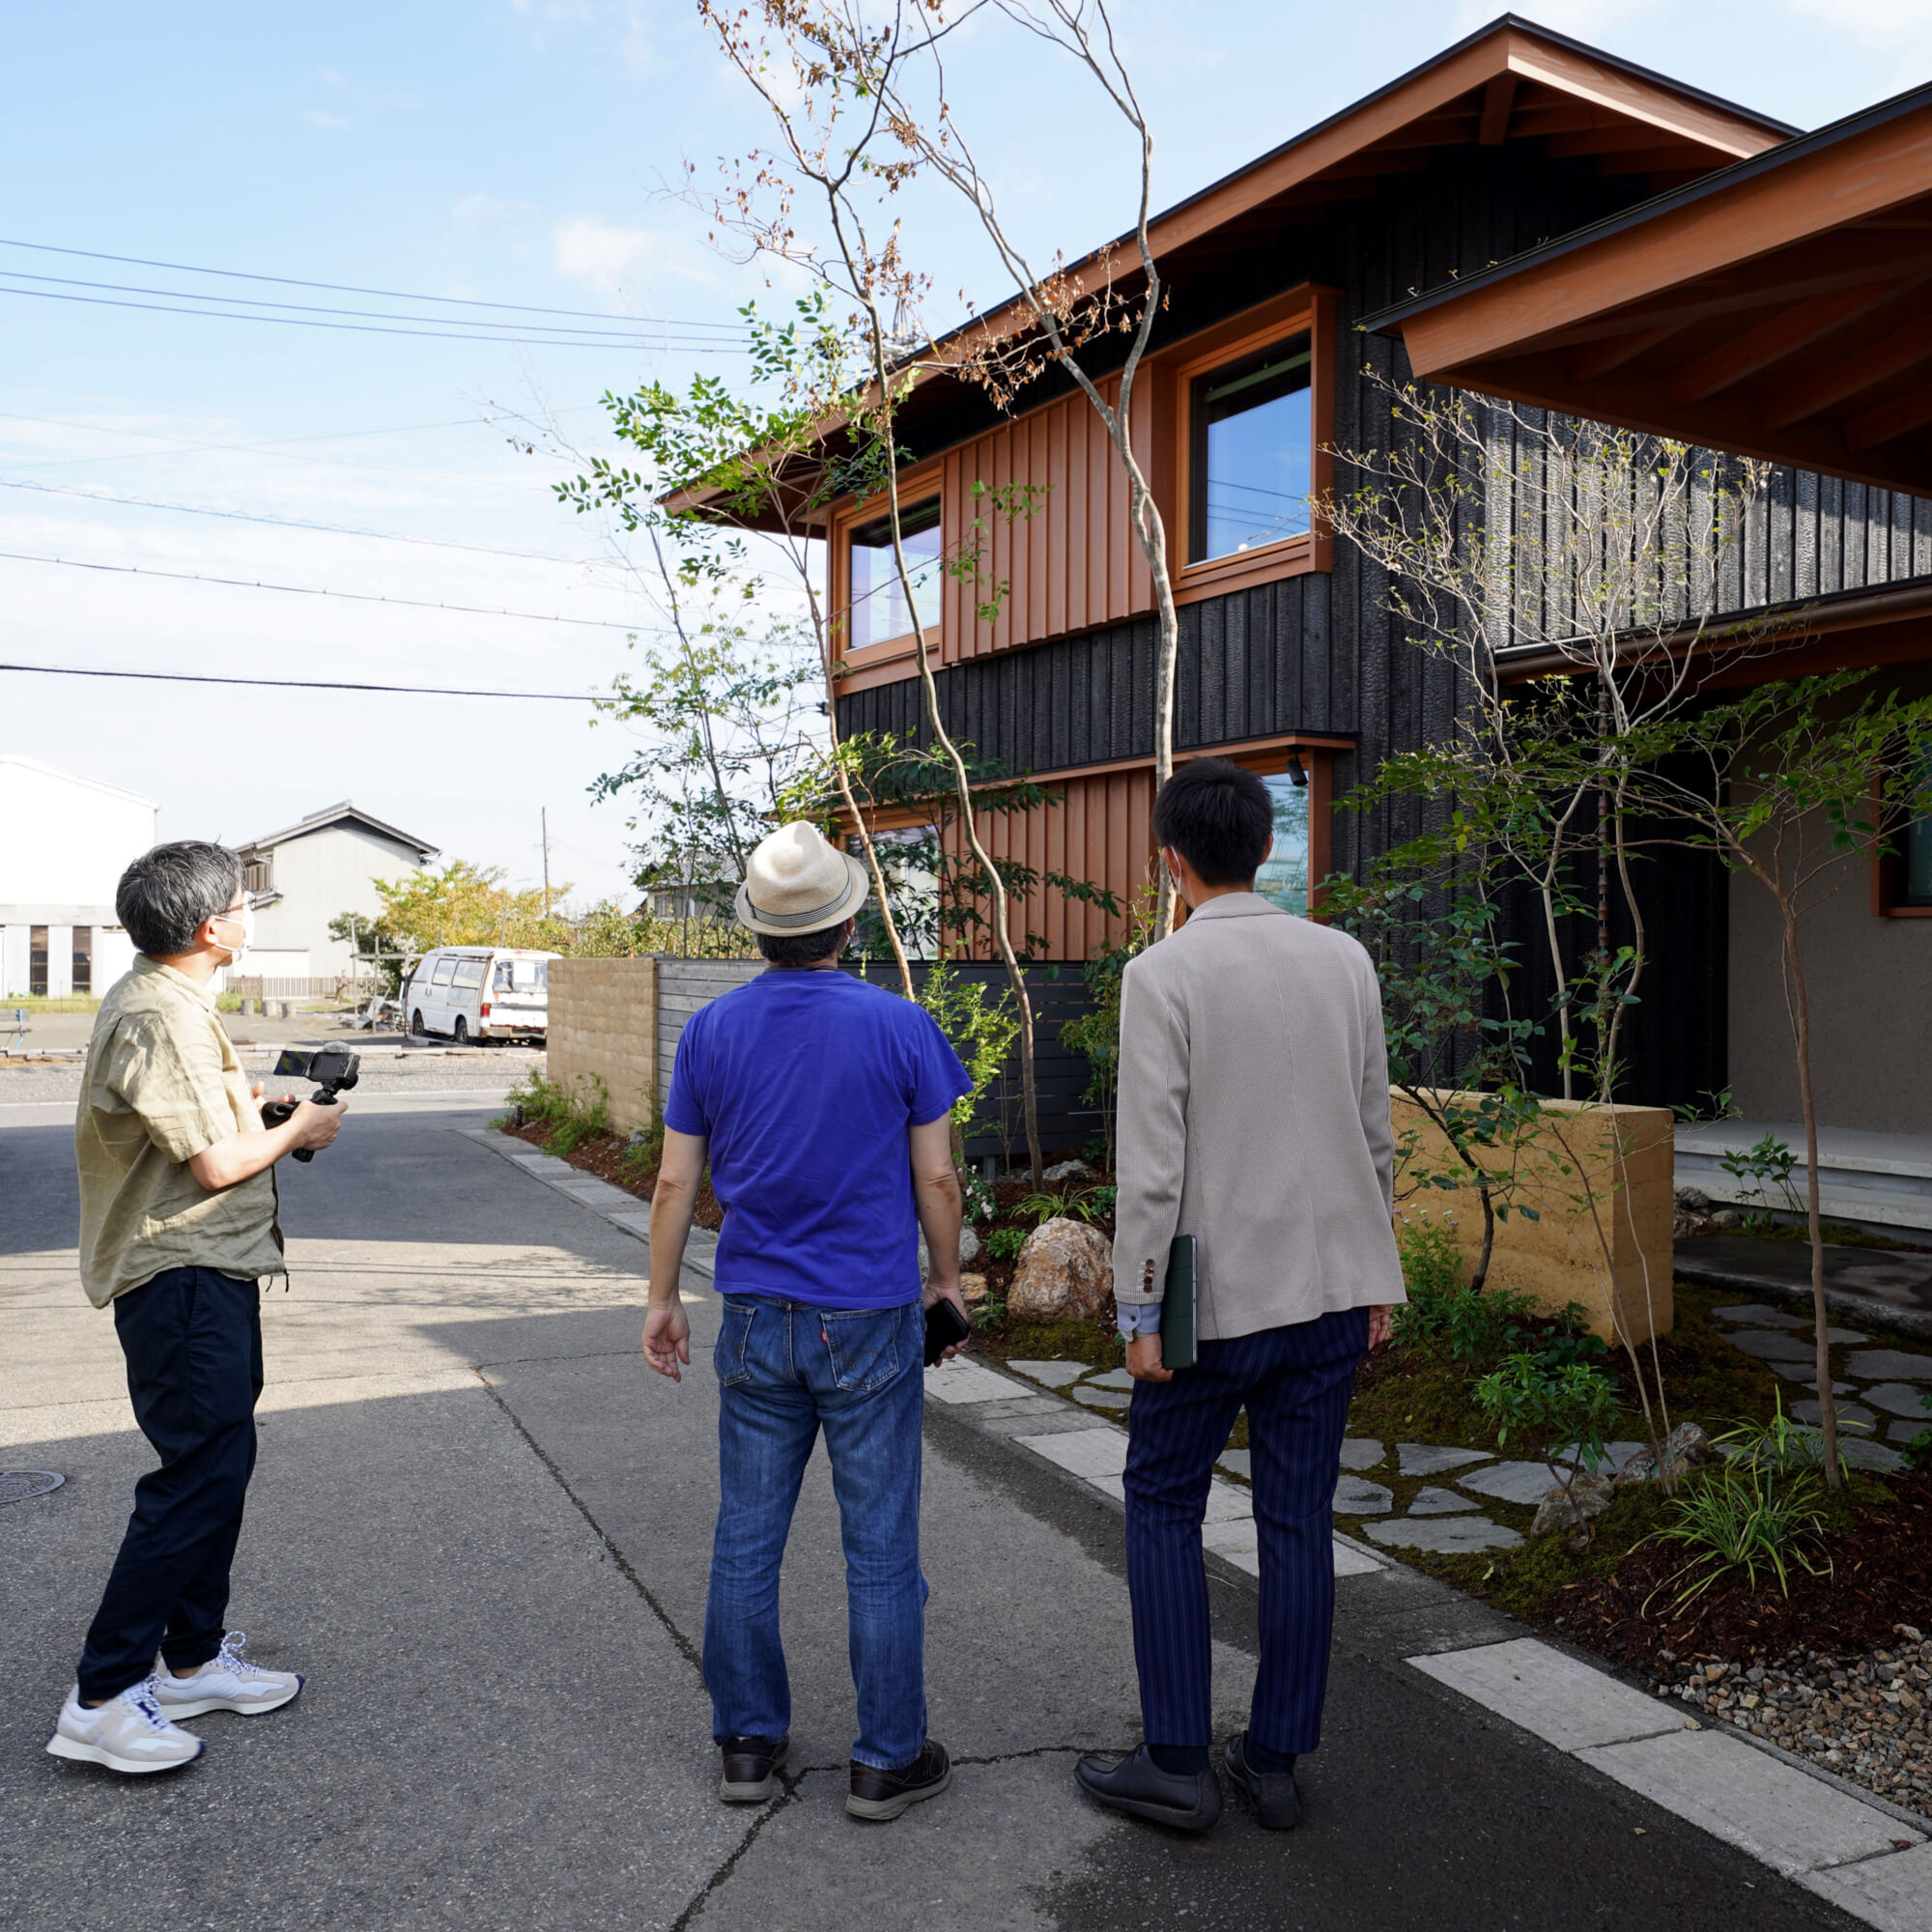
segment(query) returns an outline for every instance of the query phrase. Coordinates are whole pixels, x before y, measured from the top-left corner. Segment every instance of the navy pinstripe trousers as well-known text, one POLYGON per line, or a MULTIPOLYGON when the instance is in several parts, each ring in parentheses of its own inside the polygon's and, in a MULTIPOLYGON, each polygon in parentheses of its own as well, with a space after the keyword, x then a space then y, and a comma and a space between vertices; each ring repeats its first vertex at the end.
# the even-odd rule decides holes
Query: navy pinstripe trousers
POLYGON ((1201 1529, 1213 1466, 1243 1406, 1248 1411, 1253 1498, 1259 1543, 1261 1655, 1248 1725, 1251 1737, 1269 1749, 1299 1754, 1317 1747, 1327 1675, 1334 1600, 1331 1509, 1355 1367, 1367 1350, 1368 1310, 1328 1312, 1315 1321, 1198 1345, 1197 1363, 1164 1383, 1136 1381, 1131 1398, 1129 1449, 1124 1476, 1127 1567, 1145 1738, 1150 1744, 1203 1747, 1211 1742, 1210 1625, 1201 1529))

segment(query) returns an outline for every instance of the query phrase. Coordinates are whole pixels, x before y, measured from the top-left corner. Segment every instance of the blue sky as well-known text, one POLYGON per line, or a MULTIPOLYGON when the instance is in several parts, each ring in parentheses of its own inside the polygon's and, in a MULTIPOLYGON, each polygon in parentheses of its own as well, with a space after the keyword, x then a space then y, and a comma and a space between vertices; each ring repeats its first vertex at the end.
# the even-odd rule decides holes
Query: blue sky
MULTIPOLYGON (((0 20, 10 108, 0 128, 0 238, 175 263, 494 301, 718 324, 764 283, 708 247, 700 215, 668 192, 687 160, 707 171, 767 137, 758 107, 716 55, 692 5, 521 0, 286 8, 14 0, 0 20)), ((505 413, 548 419, 583 450, 601 449, 599 393, 733 360, 668 350, 518 348, 177 316, 0 294, 0 551, 628 624, 657 621, 609 531, 562 513, 548 492, 563 464, 513 448, 505 413), (156 503, 384 532, 398 542, 147 507, 156 503)), ((618 891, 626 873, 623 812, 584 793, 623 748, 569 706, 222 691, 0 674, 0 747, 133 787, 161 803, 163 837, 250 837, 346 796, 461 856, 536 877, 538 810, 550 808, 554 870, 587 896, 618 891)), ((0 559, 0 657, 30 662, 541 689, 602 689, 626 657, 622 630, 456 615, 0 559)), ((1423 60, 1492 15, 1415 0, 1368 8, 1122 0, 1116 15, 1158 139, 1157 200, 1173 201, 1423 60)), ((1696 85, 1809 128, 1932 76, 1932 0, 1573 0, 1531 16, 1696 85)), ((1010 28, 986 19, 961 40, 950 91, 1018 231, 1035 249, 1075 252, 1128 223, 1128 158, 1095 102, 1010 28)), ((936 322, 959 288, 997 295, 998 280, 973 235, 942 204, 913 202, 908 241, 934 279, 936 322)), ((0 270, 156 287, 223 283, 0 245, 0 270)), ((284 289, 283 299, 382 309, 384 301, 284 289)))

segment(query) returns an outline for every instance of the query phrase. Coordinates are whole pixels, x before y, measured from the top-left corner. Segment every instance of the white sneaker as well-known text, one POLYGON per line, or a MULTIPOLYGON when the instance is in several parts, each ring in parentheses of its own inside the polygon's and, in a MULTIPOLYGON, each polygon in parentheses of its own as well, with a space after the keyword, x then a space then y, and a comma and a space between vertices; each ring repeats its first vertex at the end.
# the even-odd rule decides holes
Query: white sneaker
POLYGON ((142 1774, 176 1769, 196 1759, 206 1748, 205 1741, 176 1726, 159 1710, 153 1695, 154 1677, 89 1710, 80 1703, 76 1686, 60 1713, 55 1733, 46 1746, 47 1752, 64 1758, 99 1764, 125 1774, 142 1774))
POLYGON ((304 1686, 301 1674, 262 1669, 244 1659, 245 1634, 238 1631, 225 1634, 218 1655, 188 1678, 176 1678, 163 1662, 150 1681, 155 1702, 167 1719, 182 1720, 218 1710, 255 1716, 292 1702, 304 1686))

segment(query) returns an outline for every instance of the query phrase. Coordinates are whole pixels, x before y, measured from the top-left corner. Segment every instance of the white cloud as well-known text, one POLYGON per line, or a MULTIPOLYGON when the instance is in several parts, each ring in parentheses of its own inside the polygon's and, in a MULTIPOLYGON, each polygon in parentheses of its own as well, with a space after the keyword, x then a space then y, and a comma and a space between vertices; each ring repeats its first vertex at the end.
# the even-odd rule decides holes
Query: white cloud
MULTIPOLYGON (((1800 17, 1817 20, 1870 47, 1932 56, 1932 0, 1785 0, 1790 13, 1800 17)), ((1922 77, 1916 73, 1897 77, 1901 89, 1922 77)))
POLYGON ((558 272, 572 279, 582 281, 608 295, 619 294, 628 278, 636 276, 648 266, 663 266, 664 249, 658 238, 641 229, 612 226, 588 216, 576 216, 560 224, 554 236, 554 260, 558 272))

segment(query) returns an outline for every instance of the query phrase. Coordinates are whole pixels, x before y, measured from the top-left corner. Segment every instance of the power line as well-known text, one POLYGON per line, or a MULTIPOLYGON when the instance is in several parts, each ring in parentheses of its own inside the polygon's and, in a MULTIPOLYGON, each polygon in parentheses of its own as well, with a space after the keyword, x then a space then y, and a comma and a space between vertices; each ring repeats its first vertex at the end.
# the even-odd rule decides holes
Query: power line
POLYGON ((611 568, 609 559, 568 557, 553 554, 516 552, 490 546, 375 530, 116 495, 71 486, 49 485, 29 480, 0 477, 0 487, 123 506, 147 508, 280 527, 440 548, 522 560, 538 560, 584 567, 611 568))
MULTIPOLYGON (((426 295, 193 266, 0 238, 0 245, 166 270, 402 300, 533 314, 557 315, 608 323, 611 318, 601 313, 426 295)), ((629 319, 632 323, 743 332, 740 325, 641 317, 629 319)))
POLYGON ((203 574, 167 571, 141 566, 120 565, 0 551, 0 559, 76 568, 98 573, 137 575, 166 580, 304 595, 341 601, 356 601, 461 614, 485 615, 643 634, 663 628, 546 613, 529 613, 501 609, 496 610, 312 586, 294 586, 250 580, 236 580, 203 574))
POLYGON ((0 663, 0 671, 270 688, 289 688, 367 693, 601 703, 608 701, 593 694, 513 692, 479 689, 419 687, 355 682, 242 677, 0 663))
POLYGON ((371 322, 331 321, 296 315, 253 314, 148 301, 129 300, 102 295, 75 295, 53 289, 0 288, 0 294, 143 311, 356 332, 371 332, 446 341, 491 343, 513 346, 554 346, 616 350, 680 349, 690 353, 735 353, 744 345, 734 342, 675 341, 639 336, 620 336, 613 329, 611 340, 580 340, 502 334, 461 333, 448 328, 402 327, 371 322))

